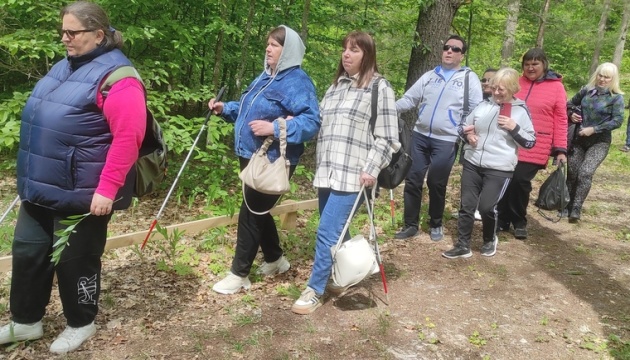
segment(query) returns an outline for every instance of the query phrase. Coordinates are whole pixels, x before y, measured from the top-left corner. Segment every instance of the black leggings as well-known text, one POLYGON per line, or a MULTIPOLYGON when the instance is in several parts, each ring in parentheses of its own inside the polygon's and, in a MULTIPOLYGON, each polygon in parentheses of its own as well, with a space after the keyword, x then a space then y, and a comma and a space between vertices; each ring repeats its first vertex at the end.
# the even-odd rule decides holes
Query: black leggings
POLYGON ((568 207, 570 214, 574 214, 579 216, 584 202, 591 188, 594 173, 607 156, 612 139, 610 131, 605 133, 595 134, 588 137, 580 137, 576 140, 568 157, 567 185, 570 196, 570 200, 568 207))

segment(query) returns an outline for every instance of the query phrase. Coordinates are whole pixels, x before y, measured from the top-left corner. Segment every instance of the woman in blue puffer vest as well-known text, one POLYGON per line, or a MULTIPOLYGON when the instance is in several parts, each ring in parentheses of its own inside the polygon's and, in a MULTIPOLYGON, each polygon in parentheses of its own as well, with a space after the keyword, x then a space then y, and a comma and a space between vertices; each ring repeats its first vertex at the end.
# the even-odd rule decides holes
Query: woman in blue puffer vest
MULTIPOLYGON (((310 78, 300 67, 304 56, 305 46, 297 33, 289 27, 281 25, 270 32, 267 42, 264 70, 246 89, 239 100, 225 103, 210 99, 209 109, 227 121, 235 123, 235 151, 239 158, 241 171, 248 163, 250 158, 262 144, 267 136, 279 137, 278 118, 286 118, 287 146, 287 157, 290 162, 290 175, 294 171, 304 150, 304 143, 314 137, 319 130, 320 124, 318 102, 314 86, 310 78)), ((273 207, 280 196, 263 194, 245 186, 243 195, 247 202, 243 201, 239 214, 236 251, 229 274, 213 286, 213 290, 222 294, 234 294, 242 288, 247 289, 251 286, 248 276, 260 245, 264 256, 264 262, 258 269, 258 273, 267 276, 285 272, 289 269, 290 265, 283 255, 276 227, 272 216, 266 212, 273 207)), ((279 143, 275 141, 268 151, 269 160, 273 162, 280 156, 279 143)))

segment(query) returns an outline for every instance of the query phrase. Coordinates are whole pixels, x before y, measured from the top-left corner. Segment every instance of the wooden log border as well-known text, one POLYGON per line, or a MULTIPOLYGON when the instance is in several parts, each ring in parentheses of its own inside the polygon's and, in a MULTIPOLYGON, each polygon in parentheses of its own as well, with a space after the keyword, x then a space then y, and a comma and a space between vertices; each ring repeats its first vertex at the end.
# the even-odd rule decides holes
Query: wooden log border
MULTIPOLYGON (((312 199, 298 202, 291 200, 286 200, 272 210, 271 215, 280 215, 280 224, 283 229, 294 229, 297 216, 297 211, 304 210, 317 209, 318 205, 318 199, 312 199)), ((196 234, 207 229, 235 224, 238 219, 238 212, 231 216, 221 216, 166 226, 166 228, 169 232, 177 228, 181 231, 186 231, 186 234, 196 234)), ((108 250, 140 244, 144 241, 148 228, 142 231, 114 236, 107 239, 105 250, 108 250)), ((4 273, 10 271, 12 266, 12 256, 8 256, 0 257, 0 273, 4 273)), ((151 240, 164 239, 161 235, 154 231, 151 240)))

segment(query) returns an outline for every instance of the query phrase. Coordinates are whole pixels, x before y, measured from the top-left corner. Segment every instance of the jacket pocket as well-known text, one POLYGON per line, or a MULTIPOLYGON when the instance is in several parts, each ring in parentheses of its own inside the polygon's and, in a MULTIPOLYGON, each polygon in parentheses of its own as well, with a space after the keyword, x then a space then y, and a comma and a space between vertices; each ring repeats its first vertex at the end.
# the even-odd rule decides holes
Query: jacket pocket
POLYGON ((76 170, 75 147, 70 147, 66 153, 65 160, 65 170, 64 172, 65 176, 65 180, 64 185, 66 189, 74 189, 76 181, 76 170))

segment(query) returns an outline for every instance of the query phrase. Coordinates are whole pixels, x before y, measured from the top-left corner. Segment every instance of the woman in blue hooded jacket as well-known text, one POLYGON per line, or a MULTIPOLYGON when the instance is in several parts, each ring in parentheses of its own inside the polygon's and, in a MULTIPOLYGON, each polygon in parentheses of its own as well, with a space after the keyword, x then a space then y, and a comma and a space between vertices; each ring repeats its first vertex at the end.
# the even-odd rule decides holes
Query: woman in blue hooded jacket
MULTIPOLYGON (((269 32, 263 71, 246 89, 239 100, 225 103, 211 99, 208 105, 211 111, 226 120, 235 124, 235 151, 239 158, 241 170, 247 165, 251 157, 262 144, 267 136, 279 137, 278 117, 286 119, 287 135, 287 157, 290 162, 290 174, 292 175, 304 150, 304 143, 314 137, 320 126, 318 102, 314 86, 310 78, 300 67, 304 56, 305 46, 297 33, 289 27, 282 25, 269 32)), ((242 288, 247 289, 251 286, 248 276, 254 260, 260 246, 264 255, 264 262, 258 269, 258 273, 269 276, 285 272, 290 268, 290 264, 283 255, 273 217, 268 213, 280 196, 263 194, 244 185, 244 200, 240 207, 237 235, 237 245, 230 272, 225 278, 214 285, 213 290, 222 294, 234 294, 242 288)), ((268 152, 269 161, 275 161, 279 156, 279 142, 274 142, 268 152)))

